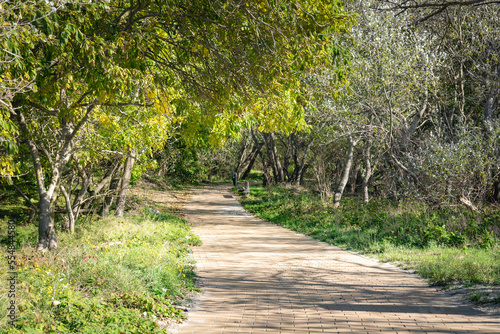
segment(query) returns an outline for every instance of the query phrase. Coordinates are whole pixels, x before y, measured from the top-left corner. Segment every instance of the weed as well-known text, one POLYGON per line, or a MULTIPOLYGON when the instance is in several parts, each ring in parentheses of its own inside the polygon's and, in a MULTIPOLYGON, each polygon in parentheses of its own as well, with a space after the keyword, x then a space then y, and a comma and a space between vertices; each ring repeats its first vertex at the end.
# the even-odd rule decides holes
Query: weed
POLYGON ((489 301, 488 294, 480 293, 475 293, 469 297, 469 301, 475 304, 483 304, 488 302, 489 301))

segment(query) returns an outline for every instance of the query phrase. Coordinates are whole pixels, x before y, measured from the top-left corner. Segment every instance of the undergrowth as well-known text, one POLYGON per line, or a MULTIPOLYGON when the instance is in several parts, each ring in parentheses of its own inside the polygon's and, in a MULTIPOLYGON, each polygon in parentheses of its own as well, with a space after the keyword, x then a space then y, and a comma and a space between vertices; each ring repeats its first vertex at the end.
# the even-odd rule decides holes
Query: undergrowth
POLYGON ((241 201, 245 207, 255 215, 261 218, 343 248, 376 255, 382 260, 396 262, 409 269, 413 269, 422 276, 428 278, 431 284, 440 285, 458 281, 464 282, 500 284, 500 246, 498 242, 500 227, 500 212, 496 211, 472 212, 455 208, 439 210, 430 208, 421 203, 407 201, 393 202, 386 200, 374 199, 365 206, 359 198, 345 197, 340 207, 335 210, 330 203, 322 202, 319 197, 306 190, 283 187, 252 187, 250 197, 241 201))
MULTIPOLYGON (((75 234, 60 233, 59 240, 60 249, 43 254, 35 252, 32 246, 37 234, 36 225, 17 226, 17 271, 16 302, 18 309, 18 317, 13 328, 7 325, 7 284, 0 285, 0 333, 166 333, 163 324, 169 321, 180 321, 185 315, 175 307, 187 293, 194 290, 192 264, 188 254, 190 246, 200 244, 199 239, 191 233, 186 221, 169 214, 145 214, 141 216, 125 218, 110 218, 79 226, 75 234)), ((2 220, 0 226, 2 244, 0 269, 2 282, 5 282, 7 270, 6 251, 6 234, 7 220, 2 220)))

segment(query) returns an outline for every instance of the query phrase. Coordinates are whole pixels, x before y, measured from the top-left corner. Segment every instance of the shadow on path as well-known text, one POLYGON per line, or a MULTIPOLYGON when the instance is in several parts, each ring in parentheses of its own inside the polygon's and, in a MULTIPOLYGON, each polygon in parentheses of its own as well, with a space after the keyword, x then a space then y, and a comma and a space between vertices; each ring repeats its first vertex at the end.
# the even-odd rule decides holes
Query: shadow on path
POLYGON ((194 249, 194 256, 197 261, 198 274, 204 291, 196 305, 188 314, 189 320, 176 331, 180 333, 335 333, 339 332, 366 333, 499 333, 500 319, 486 315, 468 306, 459 304, 434 288, 428 286, 425 281, 389 265, 334 247, 253 217, 246 212, 231 194, 227 185, 202 187, 185 208, 185 212, 195 231, 202 239, 203 245, 194 249))

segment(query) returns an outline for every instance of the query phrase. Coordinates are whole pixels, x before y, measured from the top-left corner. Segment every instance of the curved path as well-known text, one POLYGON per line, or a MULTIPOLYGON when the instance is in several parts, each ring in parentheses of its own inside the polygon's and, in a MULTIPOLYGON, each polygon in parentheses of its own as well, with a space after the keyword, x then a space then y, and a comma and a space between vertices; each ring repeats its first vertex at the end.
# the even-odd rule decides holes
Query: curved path
POLYGON ((199 190, 185 208, 187 218, 203 241, 203 245, 194 249, 198 273, 204 293, 199 295, 198 300, 188 314, 189 319, 177 329, 177 333, 403 333, 500 333, 500 319, 484 315, 468 306, 455 303, 453 299, 427 285, 425 281, 394 267, 312 239, 261 220, 247 214, 230 191, 228 185, 220 186, 208 186, 199 190))

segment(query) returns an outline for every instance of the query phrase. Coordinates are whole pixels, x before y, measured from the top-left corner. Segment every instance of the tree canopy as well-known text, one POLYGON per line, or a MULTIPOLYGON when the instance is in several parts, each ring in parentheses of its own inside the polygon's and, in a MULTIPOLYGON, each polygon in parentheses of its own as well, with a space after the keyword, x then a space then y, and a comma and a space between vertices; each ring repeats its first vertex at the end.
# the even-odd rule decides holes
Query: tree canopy
MULTIPOLYGON (((239 131, 233 127, 244 119, 265 122, 275 130, 302 127, 300 107, 293 122, 276 121, 290 114, 288 108, 281 108, 281 112, 267 113, 262 99, 275 99, 274 110, 285 100, 287 106, 296 105, 299 76, 304 69, 320 71, 335 60, 332 43, 338 33, 345 32, 350 22, 340 1, 153 1, 62 1, 49 4, 18 1, 1 3, 8 14, 3 18, 13 29, 3 43, 3 57, 8 60, 2 63, 1 76, 12 83, 3 96, 2 123, 2 144, 9 153, 2 161, 2 176, 14 175, 13 157, 18 143, 23 141, 31 155, 39 193, 40 238, 38 248, 57 247, 51 214, 59 191, 66 192, 61 183, 71 179, 65 175, 71 160, 81 167, 106 152, 134 160, 160 146, 178 129, 187 139, 209 134, 215 144, 239 131)), ((126 166, 133 167, 133 160, 126 166)))

